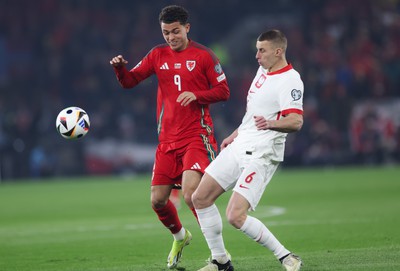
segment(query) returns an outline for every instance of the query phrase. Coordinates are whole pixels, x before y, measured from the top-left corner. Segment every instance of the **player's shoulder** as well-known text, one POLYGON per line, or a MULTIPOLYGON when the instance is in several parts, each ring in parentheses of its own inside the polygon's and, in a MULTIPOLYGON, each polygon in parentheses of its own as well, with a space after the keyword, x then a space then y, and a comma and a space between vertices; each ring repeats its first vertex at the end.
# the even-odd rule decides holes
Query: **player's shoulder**
POLYGON ((286 77, 285 81, 289 88, 302 89, 304 89, 304 84, 302 80, 299 72, 293 68, 286 72, 286 77))
POLYGON ((291 66, 293 67, 289 70, 293 75, 300 76, 299 72, 294 68, 296 67, 291 66))
POLYGON ((294 80, 302 83, 302 81, 301 76, 299 72, 293 68, 290 73, 290 75, 293 79, 294 80))
POLYGON ((213 51, 208 47, 195 41, 191 40, 189 45, 192 49, 197 51, 203 56, 208 56, 212 58, 213 62, 219 62, 218 58, 217 57, 213 51))
POLYGON ((149 59, 151 62, 156 60, 160 58, 161 56, 166 55, 166 50, 168 50, 169 46, 165 43, 163 44, 159 44, 150 49, 146 55, 145 55, 144 59, 149 59))
POLYGON ((212 50, 208 47, 202 44, 192 40, 190 40, 189 46, 199 50, 210 51, 212 52, 212 50))
POLYGON ((300 80, 301 82, 301 77, 299 72, 291 65, 293 64, 287 64, 289 65, 284 68, 284 70, 285 71, 280 74, 284 77, 282 78, 288 78, 288 77, 292 79, 293 80, 300 80))
POLYGON ((165 50, 168 50, 169 47, 168 44, 164 43, 163 44, 159 44, 155 46, 150 50, 148 54, 160 53, 161 52, 165 50))

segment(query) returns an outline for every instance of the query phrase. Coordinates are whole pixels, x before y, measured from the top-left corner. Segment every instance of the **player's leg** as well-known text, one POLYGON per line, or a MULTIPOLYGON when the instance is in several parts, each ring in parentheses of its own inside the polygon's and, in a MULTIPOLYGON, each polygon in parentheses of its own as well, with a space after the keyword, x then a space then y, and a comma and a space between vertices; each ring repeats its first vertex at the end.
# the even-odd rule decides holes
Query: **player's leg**
MULTIPOLYGON (((181 230, 174 234, 174 241, 170 252, 168 256, 167 263, 168 268, 175 268, 178 264, 181 259, 184 247, 190 244, 192 237, 190 232, 181 225, 181 230)), ((186 203, 192 209, 194 214, 197 220, 197 216, 194 210, 191 200, 191 196, 194 190, 197 186, 200 181, 201 177, 201 173, 194 171, 189 170, 184 172, 182 178, 182 191, 183 197, 186 203), (190 200, 187 199, 190 197, 190 200)))
POLYGON ((249 203, 243 196, 236 192, 233 192, 233 194, 228 205, 227 212, 227 218, 230 224, 244 233, 249 237, 254 240, 258 243, 267 248, 271 250, 278 259, 282 258, 290 253, 277 239, 268 229, 261 221, 254 217, 247 215, 247 211, 250 207, 249 203))
POLYGON ((181 204, 180 189, 173 189, 171 190, 170 199, 178 211, 181 207, 181 204))
POLYGON ((191 235, 182 225, 176 208, 169 198, 173 186, 181 179, 180 174, 182 167, 178 162, 176 158, 176 154, 172 151, 164 152, 158 148, 156 154, 156 159, 153 172, 151 192, 151 201, 153 209, 158 216, 159 220, 163 223, 165 227, 169 229, 172 234, 174 239, 171 250, 167 259, 167 267, 172 269, 176 267, 180 259, 183 247, 190 243, 191 235))
POLYGON ((201 269, 201 271, 212 270, 234 270, 230 260, 230 257, 226 251, 222 234, 222 228, 223 228, 221 216, 217 207, 215 204, 215 200, 226 191, 207 173, 205 173, 198 188, 194 193, 192 199, 197 212, 200 226, 211 253, 211 261, 207 266, 201 269))
POLYGON ((199 217, 199 222, 203 233, 211 252, 211 260, 209 264, 200 270, 202 271, 213 270, 234 270, 227 252, 226 252, 222 234, 222 220, 215 201, 221 194, 232 187, 239 174, 239 168, 229 148, 225 148, 219 155, 208 167, 197 189, 194 193, 192 197, 193 202, 199 217))
POLYGON ((172 234, 176 234, 181 230, 182 226, 180 221, 178 215, 177 211, 174 205, 169 199, 169 197, 172 187, 171 185, 152 185, 151 190, 151 201, 152 207, 155 212, 158 216, 159 220, 164 224, 164 226, 170 230, 172 234))
POLYGON ((196 218, 197 221, 197 215, 194 208, 192 201, 192 195, 198 186, 202 177, 203 173, 195 170, 186 170, 183 172, 182 179, 182 195, 184 200, 188 207, 189 207, 196 218))
POLYGON ((261 221, 254 217, 248 215, 248 210, 254 210, 258 203, 267 185, 271 179, 279 164, 270 163, 263 161, 265 159, 258 159, 256 160, 252 160, 242 173, 234 189, 234 191, 227 208, 227 216, 229 223, 241 231, 256 242, 272 251, 276 257, 278 259, 282 262, 286 258, 291 260, 285 260, 290 262, 291 266, 283 265, 287 270, 300 270, 301 260, 296 256, 290 253, 269 230, 261 221), (294 263, 297 258, 299 262, 294 263))
POLYGON ((171 250, 168 256, 167 261, 167 268, 175 268, 179 262, 182 254, 183 247, 189 244, 192 237, 189 231, 184 228, 181 223, 175 206, 169 199, 169 194, 173 186, 165 185, 153 185, 151 191, 151 198, 153 209, 158 216, 159 220, 163 223, 165 227, 169 229, 172 234, 174 239, 171 250))
POLYGON ((169 199, 172 188, 175 184, 177 177, 179 177, 179 166, 176 161, 176 156, 174 152, 169 151, 165 151, 161 148, 165 146, 159 145, 156 152, 155 160, 151 183, 151 201, 152 207, 158 216, 159 220, 164 224, 164 226, 170 230, 172 234, 178 234, 182 227, 177 211, 173 203, 169 199))
MULTIPOLYGON (((174 241, 172 247, 168 256, 167 263, 168 268, 175 268, 178 264, 181 259, 184 247, 190 244, 192 236, 190 232, 181 225, 181 230, 174 234, 174 241)), ((201 173, 196 171, 191 170, 183 171, 182 182, 182 191, 183 197, 186 203, 191 209, 197 220, 197 216, 191 201, 191 196, 194 190, 196 189, 201 178, 201 173)))
POLYGON ((182 156, 183 171, 182 178, 182 192, 184 200, 196 218, 197 220, 197 215, 192 202, 192 193, 196 190, 205 171, 210 162, 215 159, 217 147, 215 139, 213 136, 208 136, 202 135, 201 137, 195 138, 191 138, 188 142, 184 149, 182 156))
POLYGON ((192 201, 196 209, 204 209, 209 207, 213 205, 218 197, 226 191, 221 187, 221 186, 210 174, 206 173, 205 173, 202 178, 200 182, 200 183, 195 191, 192 196, 192 201))

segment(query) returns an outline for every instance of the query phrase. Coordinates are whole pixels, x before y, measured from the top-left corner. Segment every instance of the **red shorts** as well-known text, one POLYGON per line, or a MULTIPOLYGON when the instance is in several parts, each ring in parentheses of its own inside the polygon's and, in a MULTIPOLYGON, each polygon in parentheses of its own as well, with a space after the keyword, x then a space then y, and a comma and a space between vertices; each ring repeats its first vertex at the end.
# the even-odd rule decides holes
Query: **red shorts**
POLYGON ((205 169, 216 156, 217 152, 217 145, 215 137, 202 135, 198 137, 185 139, 174 143, 160 143, 157 148, 151 185, 181 185, 183 171, 188 170, 194 170, 203 173, 205 169))

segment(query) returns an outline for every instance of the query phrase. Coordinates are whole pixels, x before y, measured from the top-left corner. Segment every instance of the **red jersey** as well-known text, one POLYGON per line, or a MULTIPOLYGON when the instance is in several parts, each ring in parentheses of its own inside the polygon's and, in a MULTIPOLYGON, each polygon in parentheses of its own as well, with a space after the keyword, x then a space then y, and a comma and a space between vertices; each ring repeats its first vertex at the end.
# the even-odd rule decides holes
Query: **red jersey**
POLYGON ((120 68, 115 68, 116 75, 121 85, 125 88, 132 88, 151 75, 156 74, 158 81, 157 108, 157 120, 159 141, 163 143, 169 143, 178 141, 187 138, 213 134, 213 123, 209 111, 209 104, 221 101, 227 100, 230 94, 226 78, 218 59, 210 49, 200 44, 190 40, 187 48, 181 51, 174 51, 166 44, 159 45, 153 48, 134 68, 129 71, 124 67, 120 68), (176 101, 178 96, 185 91, 189 91, 194 93, 197 99, 186 106, 182 106, 176 101))

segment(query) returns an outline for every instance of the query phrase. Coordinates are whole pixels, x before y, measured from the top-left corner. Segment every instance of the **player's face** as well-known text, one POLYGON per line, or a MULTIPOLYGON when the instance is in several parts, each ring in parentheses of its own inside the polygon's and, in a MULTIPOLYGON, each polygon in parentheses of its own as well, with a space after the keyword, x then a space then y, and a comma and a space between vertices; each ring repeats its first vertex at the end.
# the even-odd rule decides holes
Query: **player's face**
POLYGON ((280 54, 280 48, 275 48, 271 42, 269 41, 257 41, 256 46, 257 49, 256 58, 260 66, 261 66, 265 69, 268 69, 269 71, 273 71, 273 69, 274 65, 278 62, 279 58, 278 57, 280 54))
POLYGON ((175 23, 167 24, 165 23, 161 23, 161 28, 163 36, 170 48, 175 51, 179 51, 183 50, 187 47, 188 41, 187 33, 189 32, 190 28, 190 24, 182 25, 178 22, 173 22, 175 23))

